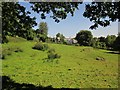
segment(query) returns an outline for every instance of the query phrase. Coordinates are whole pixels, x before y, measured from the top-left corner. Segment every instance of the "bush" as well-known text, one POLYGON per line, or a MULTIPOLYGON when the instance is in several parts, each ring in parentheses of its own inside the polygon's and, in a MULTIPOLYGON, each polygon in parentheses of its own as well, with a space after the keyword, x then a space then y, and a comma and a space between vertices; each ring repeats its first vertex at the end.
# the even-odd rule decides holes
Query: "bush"
POLYGON ((33 48, 34 49, 45 51, 46 50, 49 48, 47 44, 43 44, 40 42, 38 42, 38 44, 37 42, 33 48))
POLYGON ((62 57, 56 53, 55 54, 55 49, 50 49, 48 52, 48 59, 54 59, 62 57))
POLYGON ((48 55, 48 59, 55 59, 55 54, 53 53, 49 53, 48 55))

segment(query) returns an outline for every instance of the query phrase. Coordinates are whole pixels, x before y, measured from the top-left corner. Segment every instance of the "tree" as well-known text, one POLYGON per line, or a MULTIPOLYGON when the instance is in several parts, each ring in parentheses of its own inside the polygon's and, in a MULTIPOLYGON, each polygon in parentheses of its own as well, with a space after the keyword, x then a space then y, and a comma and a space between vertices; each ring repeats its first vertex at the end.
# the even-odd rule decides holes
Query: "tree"
POLYGON ((106 44, 108 48, 113 48, 114 41, 116 40, 116 36, 114 35, 108 35, 106 38, 106 44))
MULTIPOLYGON (((109 23, 119 20, 120 22, 120 17, 119 12, 120 8, 119 4, 120 6, 120 1, 114 2, 98 2, 93 1, 93 2, 86 4, 85 10, 83 14, 83 16, 87 18, 92 22, 94 23, 90 28, 90 29, 94 29, 98 28, 99 25, 105 27, 109 25, 111 24, 109 23)), ((62 19, 66 19, 66 18, 70 12, 72 16, 73 16, 76 9, 80 9, 78 8, 79 4, 82 4, 82 2, 38 2, 40 3, 36 2, 31 2, 32 6, 31 5, 32 10, 36 12, 41 14, 41 18, 44 19, 46 18, 46 14, 50 14, 50 13, 52 14, 51 17, 52 18, 56 21, 54 22, 58 22, 62 19)))
POLYGON ((64 43, 65 36, 63 34, 57 33, 56 36, 57 42, 62 43, 64 43))
POLYGON ((92 47, 96 47, 96 42, 98 42, 98 38, 97 37, 93 37, 95 38, 92 38, 91 45, 92 47))
POLYGON ((42 41, 45 42, 47 38, 48 31, 48 27, 46 22, 40 22, 39 27, 39 29, 37 29, 38 38, 42 41))
POLYGON ((78 42, 80 45, 86 46, 90 46, 91 44, 91 43, 93 36, 91 32, 86 30, 81 30, 81 31, 77 33, 75 38, 78 42))
POLYGON ((118 20, 120 21, 120 17, 119 13, 120 11, 119 12, 120 8, 119 4, 120 6, 120 1, 118 2, 93 2, 89 4, 86 5, 84 14, 83 15, 84 17, 89 18, 89 20, 93 22, 95 24, 91 26, 90 29, 94 29, 98 28, 98 25, 105 27, 109 25, 110 25, 111 22, 114 22, 118 20))
POLYGON ((118 35, 115 41, 114 40, 113 48, 114 46, 114 50, 120 51, 120 33, 118 33, 118 35))
POLYGON ((76 9, 78 9, 78 5, 83 3, 81 2, 77 2, 79 3, 73 2, 29 2, 33 5, 31 7, 33 11, 34 11, 41 14, 41 18, 44 19, 46 18, 46 14, 50 14, 50 13, 53 15, 49 16, 55 20, 55 22, 59 23, 58 22, 62 19, 66 19, 66 18, 69 13, 73 16, 76 9))
POLYGON ((33 40, 36 35, 37 34, 33 31, 36 31, 34 29, 30 29, 30 31, 29 29, 26 35, 26 39, 29 40, 33 40))
POLYGON ((101 36, 101 37, 98 38, 99 42, 105 42, 106 40, 106 38, 101 36))
POLYGON ((25 7, 22 6, 16 2, 2 2, 2 42, 4 42, 6 38, 7 35, 12 36, 17 36, 15 35, 22 37, 26 38, 25 37, 25 35, 27 32, 29 30, 34 26, 38 24, 35 22, 35 17, 32 18, 29 16, 30 12, 26 11, 25 12, 25 7))
POLYGON ((39 25, 39 29, 38 33, 42 34, 47 36, 48 32, 48 27, 46 22, 41 22, 39 25))

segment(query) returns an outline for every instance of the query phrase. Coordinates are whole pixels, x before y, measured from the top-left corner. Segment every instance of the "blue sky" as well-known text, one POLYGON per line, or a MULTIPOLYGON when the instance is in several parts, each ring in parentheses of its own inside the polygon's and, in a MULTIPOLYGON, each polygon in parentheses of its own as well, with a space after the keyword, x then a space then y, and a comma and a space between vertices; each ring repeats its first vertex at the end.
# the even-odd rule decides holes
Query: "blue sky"
POLYGON ((58 32, 63 34, 66 37, 74 37, 76 36, 76 32, 77 33, 81 30, 90 30, 92 33, 94 37, 106 36, 105 37, 108 35, 117 35, 118 33, 118 22, 111 23, 111 25, 107 27, 100 27, 99 25, 98 29, 94 30, 91 30, 89 28, 93 23, 89 21, 90 20, 84 17, 83 17, 82 13, 83 14, 85 7, 85 5, 87 2, 84 3, 79 5, 79 10, 75 10, 77 11, 75 12, 73 17, 69 14, 67 18, 64 20, 62 20, 58 23, 56 23, 51 17, 50 19, 50 14, 49 16, 48 14, 46 19, 41 19, 39 14, 35 12, 32 11, 30 7, 30 4, 26 2, 20 2, 21 5, 25 6, 27 11, 31 11, 32 12, 30 16, 32 17, 36 17, 36 21, 38 25, 33 29, 37 29, 40 22, 45 21, 43 22, 47 22, 48 26, 48 36, 54 37, 58 32))

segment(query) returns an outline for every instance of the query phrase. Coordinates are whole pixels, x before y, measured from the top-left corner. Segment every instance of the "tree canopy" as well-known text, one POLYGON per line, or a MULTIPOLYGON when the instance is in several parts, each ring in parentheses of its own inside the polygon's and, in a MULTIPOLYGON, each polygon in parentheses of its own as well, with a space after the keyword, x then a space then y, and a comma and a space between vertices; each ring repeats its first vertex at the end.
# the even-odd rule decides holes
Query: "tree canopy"
POLYGON ((13 2, 2 2, 2 36, 4 41, 4 37, 8 35, 11 36, 15 36, 17 35, 25 38, 26 36, 27 31, 33 27, 34 26, 38 24, 35 22, 35 17, 31 18, 29 15, 30 13, 29 11, 25 11, 25 7, 24 7, 17 3, 13 2))
POLYGON ((94 29, 98 28, 98 25, 105 27, 109 25, 110 25, 110 23, 118 20, 119 22, 120 20, 120 2, 93 2, 91 3, 86 5, 84 14, 83 15, 84 17, 89 18, 89 20, 93 22, 95 24, 91 26, 90 29, 94 29))
MULTIPOLYGON (((83 12, 83 16, 87 18, 92 22, 94 23, 91 27, 90 25, 90 29, 94 29, 98 28, 99 25, 105 27, 109 25, 111 24, 109 23, 119 20, 120 22, 120 14, 119 16, 120 10, 120 2, 92 2, 88 4, 86 4, 84 14, 83 12)), ((51 18, 55 19, 55 22, 59 22, 61 18, 62 19, 66 19, 66 18, 70 12, 72 16, 73 16, 76 9, 81 9, 77 6, 80 6, 78 5, 83 3, 81 2, 38 2, 40 3, 36 2, 31 2, 32 4, 31 9, 32 7, 32 10, 36 12, 41 14, 41 18, 44 19, 46 18, 46 14, 48 14, 52 13, 52 14, 51 18)))
POLYGON ((86 30, 81 30, 81 31, 77 33, 75 38, 78 42, 80 45, 86 46, 90 46, 93 36, 91 32, 86 30))

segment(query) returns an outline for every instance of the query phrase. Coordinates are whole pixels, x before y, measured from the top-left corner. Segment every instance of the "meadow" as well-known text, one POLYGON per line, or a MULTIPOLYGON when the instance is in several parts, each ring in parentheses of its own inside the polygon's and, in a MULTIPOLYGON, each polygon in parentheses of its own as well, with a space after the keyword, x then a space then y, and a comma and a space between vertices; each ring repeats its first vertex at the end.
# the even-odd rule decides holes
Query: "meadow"
POLYGON ((23 83, 30 84, 37 86, 41 85, 45 87, 50 85, 54 88, 118 88, 118 54, 115 54, 111 53, 112 51, 105 50, 99 49, 95 49, 91 47, 79 46, 74 46, 59 44, 48 43, 49 48, 54 48, 56 52, 60 55, 61 55, 61 58, 57 59, 55 59, 51 62, 46 62, 47 55, 47 51, 43 51, 32 49, 36 42, 32 41, 20 40, 17 41, 18 40, 13 40, 8 43, 2 45, 2 49, 4 50, 8 49, 11 50, 7 56, 2 60, 0 60, 0 64, 2 61, 2 76, 7 76, 14 81, 21 84, 23 83), (97 57, 101 57, 105 59, 103 60, 96 60, 97 57), (20 49, 20 51, 15 51, 15 47, 20 49))

